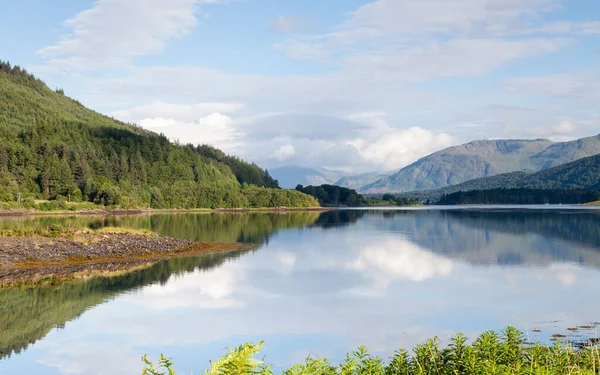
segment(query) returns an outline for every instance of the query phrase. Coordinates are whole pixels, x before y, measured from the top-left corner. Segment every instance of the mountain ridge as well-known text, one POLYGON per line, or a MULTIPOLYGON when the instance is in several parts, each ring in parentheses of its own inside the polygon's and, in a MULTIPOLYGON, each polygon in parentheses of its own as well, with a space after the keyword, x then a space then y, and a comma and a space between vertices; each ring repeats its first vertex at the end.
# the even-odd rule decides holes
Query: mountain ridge
POLYGON ((595 190, 600 188, 600 152, 599 154, 554 167, 542 170, 536 173, 514 172, 476 179, 459 184, 435 190, 417 191, 399 194, 403 198, 436 200, 445 195, 461 192, 494 190, 499 189, 524 189, 547 190, 574 190, 578 189, 595 190))
POLYGON ((366 193, 382 193, 386 192, 397 193, 422 190, 433 190, 462 183, 479 178, 493 176, 505 173, 518 171, 529 172, 536 172, 543 169, 560 165, 582 158, 600 153, 600 135, 567 142, 560 142, 556 143, 546 139, 523 140, 519 139, 479 140, 448 148, 429 155, 403 168, 391 176, 359 188, 359 192, 366 193))

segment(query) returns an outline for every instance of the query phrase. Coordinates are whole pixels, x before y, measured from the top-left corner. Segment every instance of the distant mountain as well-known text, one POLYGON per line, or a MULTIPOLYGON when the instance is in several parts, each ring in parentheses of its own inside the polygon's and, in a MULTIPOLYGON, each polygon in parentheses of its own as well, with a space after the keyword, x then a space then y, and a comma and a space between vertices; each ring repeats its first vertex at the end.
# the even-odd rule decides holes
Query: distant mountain
POLYGON ((285 167, 276 168, 269 171, 272 177, 276 179, 281 187, 287 189, 294 189, 298 184, 305 186, 312 185, 317 186, 334 183, 343 177, 343 173, 339 171, 335 171, 322 168, 313 168, 297 166, 283 166, 285 167))
POLYGON ((425 157, 408 166, 391 176, 361 187, 359 191, 364 193, 401 192, 436 189, 461 183, 475 179, 516 171, 533 172, 563 164, 600 153, 600 135, 569 142, 555 143, 549 140, 542 139, 534 140, 491 140, 475 141, 462 145, 448 148, 425 157))
POLYGON ((390 176, 392 174, 384 174, 377 172, 368 172, 362 174, 351 176, 345 176, 340 179, 333 184, 335 185, 352 189, 358 189, 361 187, 390 176))
POLYGON ((401 194, 399 196, 416 199, 426 199, 437 200, 442 196, 462 191, 463 192, 478 190, 511 189, 536 189, 549 190, 572 189, 600 189, 600 154, 580 159, 573 162, 540 171, 536 173, 514 172, 468 181, 464 183, 435 190, 418 191, 401 194))

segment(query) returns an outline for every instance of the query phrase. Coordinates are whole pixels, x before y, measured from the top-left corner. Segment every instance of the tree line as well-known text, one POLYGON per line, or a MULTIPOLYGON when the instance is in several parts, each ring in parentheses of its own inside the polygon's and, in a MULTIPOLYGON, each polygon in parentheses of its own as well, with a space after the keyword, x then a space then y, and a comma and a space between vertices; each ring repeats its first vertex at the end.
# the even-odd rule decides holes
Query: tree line
POLYGON ((333 185, 324 184, 320 186, 306 186, 298 185, 295 190, 314 197, 323 206, 341 206, 356 207, 369 205, 367 199, 352 189, 333 185))
POLYGON ((458 192, 442 196, 437 204, 444 205, 485 204, 580 204, 594 202, 600 200, 600 191, 579 189, 573 190, 552 190, 530 189, 496 189, 492 190, 479 190, 463 192, 458 192))

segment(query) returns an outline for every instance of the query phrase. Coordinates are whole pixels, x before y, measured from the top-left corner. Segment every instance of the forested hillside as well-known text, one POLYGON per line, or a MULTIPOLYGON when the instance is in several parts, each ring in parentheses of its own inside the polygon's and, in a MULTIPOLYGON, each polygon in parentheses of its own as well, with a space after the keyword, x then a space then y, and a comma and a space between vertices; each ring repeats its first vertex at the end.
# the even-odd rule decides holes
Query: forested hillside
POLYGON ((0 62, 0 202, 14 202, 27 207, 32 206, 34 200, 83 201, 107 206, 168 208, 267 207, 283 206, 294 207, 306 207, 318 205, 314 199, 298 192, 277 189, 278 183, 257 166, 226 155, 213 147, 173 144, 165 137, 107 117, 86 108, 78 102, 64 95, 62 90, 51 90, 40 80, 18 67, 13 67, 8 63, 0 62))

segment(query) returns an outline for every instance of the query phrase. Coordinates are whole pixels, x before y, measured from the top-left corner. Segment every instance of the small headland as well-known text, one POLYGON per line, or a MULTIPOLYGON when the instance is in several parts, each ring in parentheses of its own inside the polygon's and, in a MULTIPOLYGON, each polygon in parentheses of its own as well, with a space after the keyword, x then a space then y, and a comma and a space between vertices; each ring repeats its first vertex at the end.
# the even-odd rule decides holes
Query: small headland
POLYGON ((236 251, 250 248, 249 244, 231 243, 196 242, 186 240, 159 236, 145 231, 116 228, 106 228, 99 230, 77 229, 59 226, 53 226, 48 228, 43 228, 0 231, 0 286, 34 283, 50 280, 59 281, 83 278, 135 269, 168 258, 200 255, 210 253, 236 251))

